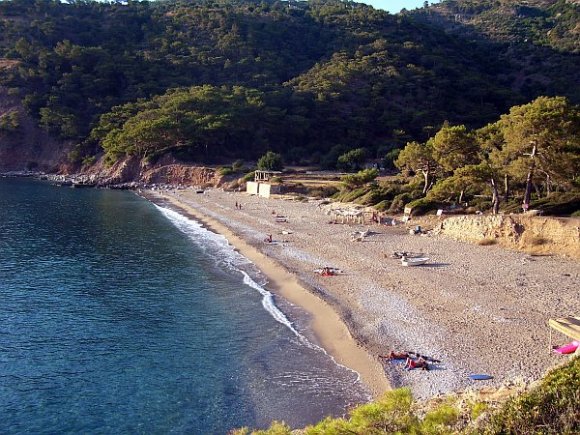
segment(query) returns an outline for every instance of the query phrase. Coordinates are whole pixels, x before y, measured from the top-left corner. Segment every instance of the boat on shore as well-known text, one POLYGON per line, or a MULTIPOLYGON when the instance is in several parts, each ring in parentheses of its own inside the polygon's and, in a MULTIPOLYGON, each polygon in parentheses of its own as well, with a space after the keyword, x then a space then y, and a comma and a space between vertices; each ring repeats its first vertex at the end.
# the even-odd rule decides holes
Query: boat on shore
POLYGON ((402 257, 401 260, 401 265, 405 267, 417 266, 426 264, 429 260, 429 258, 427 257, 415 257, 417 258, 402 257))

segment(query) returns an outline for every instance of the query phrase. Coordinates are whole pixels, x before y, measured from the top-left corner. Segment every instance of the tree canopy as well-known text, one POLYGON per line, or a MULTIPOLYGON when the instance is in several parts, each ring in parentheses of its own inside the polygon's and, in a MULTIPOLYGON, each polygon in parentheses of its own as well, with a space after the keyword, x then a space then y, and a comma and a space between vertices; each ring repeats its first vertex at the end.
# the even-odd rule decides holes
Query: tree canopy
MULTIPOLYGON (((528 102, 541 95, 561 95, 578 104, 580 93, 576 85, 578 62, 574 23, 578 16, 578 6, 561 0, 551 5, 516 6, 516 13, 494 23, 510 7, 506 1, 493 3, 476 0, 446 1, 415 12, 392 15, 363 4, 333 0, 290 3, 274 1, 127 2, 74 2, 13 0, 0 2, 0 58, 15 66, 0 69, 0 84, 21 98, 27 110, 51 134, 78 144, 82 154, 89 156, 105 150, 110 157, 134 153, 146 156, 183 149, 190 158, 212 161, 222 158, 258 157, 270 148, 290 162, 337 166, 339 156, 364 147, 369 158, 382 158, 378 151, 402 148, 408 142, 424 142, 445 123, 473 130, 495 120, 512 106, 528 102), (261 107, 231 97, 236 110, 203 107, 209 118, 203 120, 191 113, 184 118, 172 118, 167 107, 157 107, 164 96, 206 86, 216 89, 241 89, 260 94, 261 107), (485 30, 475 38, 466 26, 446 22, 455 13, 485 30), (239 121, 243 125, 229 137, 224 132, 239 121), (249 105, 249 117, 243 118, 243 104, 249 105), (178 132, 161 132, 176 127, 178 132)), ((442 171, 467 162, 448 161, 447 156, 438 158, 442 171)))

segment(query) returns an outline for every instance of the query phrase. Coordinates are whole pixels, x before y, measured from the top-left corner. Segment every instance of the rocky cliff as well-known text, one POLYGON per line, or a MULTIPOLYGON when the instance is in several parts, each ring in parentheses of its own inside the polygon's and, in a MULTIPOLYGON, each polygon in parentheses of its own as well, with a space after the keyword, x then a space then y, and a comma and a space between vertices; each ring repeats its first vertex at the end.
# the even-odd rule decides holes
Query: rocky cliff
POLYGON ((553 254, 569 256, 580 260, 580 218, 561 218, 519 215, 499 215, 497 216, 467 216, 449 217, 439 224, 438 231, 445 235, 456 239, 483 244, 490 244, 497 243, 502 246, 538 255, 548 255, 553 254))

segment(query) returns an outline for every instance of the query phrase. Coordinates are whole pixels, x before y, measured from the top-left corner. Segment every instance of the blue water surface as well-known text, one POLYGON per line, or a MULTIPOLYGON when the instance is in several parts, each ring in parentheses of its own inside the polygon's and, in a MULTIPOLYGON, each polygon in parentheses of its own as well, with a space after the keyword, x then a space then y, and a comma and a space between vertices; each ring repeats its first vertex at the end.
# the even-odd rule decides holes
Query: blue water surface
POLYGON ((312 344, 273 306, 268 291, 261 286, 259 273, 220 237, 172 211, 158 207, 130 192, 57 187, 37 180, 0 179, 0 433, 161 433, 224 434, 236 426, 267 427, 272 420, 284 420, 293 427, 301 427, 328 415, 341 415, 349 405, 363 400, 367 397, 354 372, 339 366, 318 347, 312 344))

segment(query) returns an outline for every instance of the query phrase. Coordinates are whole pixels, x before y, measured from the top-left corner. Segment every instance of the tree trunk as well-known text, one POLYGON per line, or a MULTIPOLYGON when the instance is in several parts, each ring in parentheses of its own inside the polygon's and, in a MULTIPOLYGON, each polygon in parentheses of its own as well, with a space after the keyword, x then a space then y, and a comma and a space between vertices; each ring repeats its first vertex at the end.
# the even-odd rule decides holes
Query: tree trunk
POLYGON ((463 203, 464 191, 464 190, 463 188, 460 192, 459 199, 458 197, 458 202, 459 204, 463 203))
POLYGON ((548 197, 552 193, 551 178, 549 174, 546 174, 546 196, 548 197))
POLYGON ((508 202, 510 193, 509 182, 509 175, 505 174, 504 179, 504 202, 508 202))
POLYGON ((492 190, 492 214, 497 215, 499 211, 499 205, 500 203, 499 194, 496 183, 494 178, 490 178, 490 183, 492 190))
POLYGON ((535 163, 536 145, 533 145, 532 151, 530 154, 532 161, 530 165, 526 181, 526 186, 523 201, 522 208, 524 212, 528 211, 530 203, 532 184, 533 177, 534 175, 535 163))
POLYGON ((425 195, 427 192, 429 188, 430 184, 430 176, 429 171, 423 171, 424 181, 423 195, 425 195))

